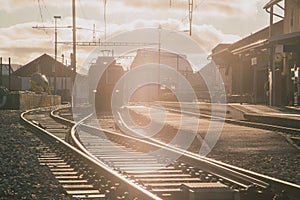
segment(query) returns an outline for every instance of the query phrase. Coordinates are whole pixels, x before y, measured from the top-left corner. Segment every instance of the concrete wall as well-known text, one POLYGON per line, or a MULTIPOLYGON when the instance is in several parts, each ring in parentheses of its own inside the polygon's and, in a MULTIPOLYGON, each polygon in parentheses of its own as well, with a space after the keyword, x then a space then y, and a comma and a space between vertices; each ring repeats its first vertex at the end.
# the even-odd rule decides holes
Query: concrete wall
POLYGON ((61 104, 61 97, 56 95, 39 94, 31 93, 14 93, 16 94, 11 94, 6 97, 5 98, 5 103, 4 101, 1 108, 0 106, 0 109, 23 110, 26 110, 41 107, 45 107, 57 105, 61 104))

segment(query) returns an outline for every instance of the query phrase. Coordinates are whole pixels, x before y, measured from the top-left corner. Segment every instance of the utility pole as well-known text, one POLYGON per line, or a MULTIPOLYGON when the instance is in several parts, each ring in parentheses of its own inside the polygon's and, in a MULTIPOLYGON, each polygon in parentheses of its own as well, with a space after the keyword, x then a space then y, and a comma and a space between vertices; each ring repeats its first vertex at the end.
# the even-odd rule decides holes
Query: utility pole
MULTIPOLYGON (((276 105, 277 101, 276 103, 276 88, 275 84, 276 84, 275 78, 276 80, 275 69, 275 61, 274 57, 275 53, 275 49, 274 44, 271 44, 270 47, 270 57, 269 66, 271 74, 270 79, 269 85, 270 83, 269 90, 269 105, 276 105)), ((274 13, 273 4, 270 8, 270 17, 269 34, 269 38, 271 38, 273 34, 273 11, 274 13)))
POLYGON ((190 0, 188 1, 189 5, 189 34, 191 37, 192 33, 192 25, 193 11, 193 0, 190 0))
POLYGON ((2 72, 2 57, 0 57, 0 86, 2 86, 3 82, 2 84, 3 80, 2 82, 3 79, 2 72))
POLYGON ((77 56, 76 55, 76 4, 75 6, 76 0, 72 0, 72 18, 73 42, 73 53, 71 59, 71 67, 72 67, 74 71, 72 76, 73 82, 73 97, 71 101, 72 102, 72 106, 76 106, 77 91, 77 87, 75 82, 76 74, 77 74, 76 63, 77 56))
MULTIPOLYGON (((72 28, 73 32, 73 55, 72 64, 71 64, 74 71, 74 75, 75 77, 76 75, 76 9, 75 0, 72 0, 72 19, 73 27, 72 25, 73 29, 72 28)), ((74 76, 74 81, 75 79, 75 78, 74 76)))
POLYGON ((105 25, 104 30, 105 28, 104 33, 104 39, 106 42, 107 32, 107 25, 106 10, 107 0, 104 0, 104 27, 105 25))
POLYGON ((94 23, 93 26, 93 42, 96 42, 96 27, 94 23))
POLYGON ((56 94, 57 90, 57 86, 56 88, 57 84, 57 19, 61 19, 61 16, 54 16, 55 24, 55 57, 54 72, 54 94, 56 94))
POLYGON ((8 86, 9 91, 11 91, 11 59, 9 56, 8 70, 8 75, 9 79, 8 86))

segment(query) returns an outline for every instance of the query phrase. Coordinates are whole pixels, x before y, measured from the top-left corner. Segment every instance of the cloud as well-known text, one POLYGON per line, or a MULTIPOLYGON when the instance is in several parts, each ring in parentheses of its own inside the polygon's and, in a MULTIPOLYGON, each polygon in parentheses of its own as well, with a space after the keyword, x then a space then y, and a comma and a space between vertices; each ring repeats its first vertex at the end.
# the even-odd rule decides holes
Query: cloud
POLYGON ((2 1, 1 4, 0 10, 2 10, 8 12, 15 12, 16 10, 28 8, 33 7, 38 7, 41 9, 48 9, 45 7, 49 6, 58 7, 58 6, 63 7, 67 6, 70 7, 71 5, 71 1, 57 1, 35 0, 4 0, 6 1, 2 1))
POLYGON ((29 7, 32 5, 33 0, 21 0, 23 1, 17 0, 6 0, 1 2, 1 6, 0 10, 3 10, 9 12, 20 8, 29 7))
MULTIPOLYGON (((36 22, 19 24, 5 28, 0 28, 0 41, 1 45, 0 52, 3 57, 12 57, 14 62, 20 64, 25 64, 39 55, 46 53, 53 55, 54 53, 54 34, 53 29, 48 29, 46 34, 43 30, 32 29, 32 26, 36 26, 36 22)), ((107 31, 108 38, 110 38, 124 32, 142 28, 158 28, 159 24, 165 29, 176 31, 181 31, 187 28, 182 24, 180 20, 171 19, 165 20, 148 20, 138 19, 134 21, 126 24, 108 24, 107 31)), ((193 25, 193 38, 205 51, 209 52, 216 45, 221 42, 231 42, 240 38, 235 35, 226 34, 211 25, 207 25, 193 25)), ((71 29, 58 29, 58 41, 72 41, 72 34, 71 29)), ((92 41, 93 35, 91 30, 78 30, 77 41, 92 41)), ((82 47, 78 47, 79 58, 78 63, 81 65, 86 56, 90 53, 93 48, 82 47)), ((59 44, 58 47, 58 56, 65 53, 65 58, 68 58, 72 48, 73 47, 59 44)), ((96 21, 79 18, 77 21, 79 26, 89 25, 98 22, 96 21)), ((61 25, 70 23, 70 18, 60 20, 61 25)), ((103 40, 103 32, 96 35, 103 40)), ((47 26, 51 26, 54 22, 49 22, 44 25, 47 26)), ((146 36, 139 36, 141 39, 146 36)), ((156 38, 153 39, 157 42, 156 38)))
MULTIPOLYGON (((212 48, 216 46, 219 43, 231 43, 237 41, 241 37, 233 34, 227 34, 216 28, 212 25, 203 24, 201 25, 193 25, 192 32, 192 39, 196 41, 201 48, 207 52, 210 52, 212 48)), ((130 23, 121 25, 115 24, 111 25, 108 29, 109 31, 108 35, 116 35, 122 32, 131 31, 136 29, 147 28, 152 28, 157 29, 160 25, 164 29, 175 31, 175 33, 184 34, 188 37, 188 32, 186 32, 188 29, 187 25, 182 24, 180 20, 173 19, 163 20, 148 20, 138 19, 130 23)), ((140 40, 144 40, 142 39, 150 36, 146 34, 141 37, 137 36, 136 38, 140 38, 140 40)), ((152 42, 157 42, 158 38, 154 38, 152 42)), ((172 39, 172 37, 168 36, 169 37, 172 39)), ((176 41, 173 42, 176 43, 176 41)))
MULTIPOLYGON (((261 0, 242 1, 238 0, 222 0, 224 1, 216 0, 200 0, 198 1, 194 1, 194 12, 198 12, 202 15, 206 15, 211 16, 212 14, 216 16, 226 16, 231 17, 239 15, 244 16, 250 16, 247 14, 253 14, 257 13, 257 8, 262 7, 261 0)), ((122 5, 126 7, 133 7, 141 9, 145 8, 148 9, 156 9, 153 11, 157 11, 161 10, 166 11, 166 7, 174 10, 178 9, 182 10, 186 10, 186 14, 188 14, 188 1, 184 0, 171 0, 171 7, 170 5, 170 1, 152 0, 146 0, 142 1, 138 0, 123 0, 117 2, 122 2, 122 5)))
POLYGON ((240 36, 235 35, 231 34, 226 34, 222 32, 223 31, 217 29, 213 26, 204 24, 204 25, 193 26, 193 38, 207 51, 205 52, 210 52, 213 47, 220 43, 232 43, 240 39, 240 36))
MULTIPOLYGON (((24 64, 30 61, 38 55, 46 53, 54 57, 54 32, 52 18, 50 21, 46 22, 42 25, 38 22, 32 22, 22 23, 3 28, 0 28, 0 53, 2 57, 12 57, 14 62, 18 64, 24 64), (41 27, 49 27, 45 29, 35 28, 31 28, 36 26, 41 27)), ((70 27, 65 29, 58 29, 58 42, 72 42, 72 32, 70 27)), ((82 29, 77 31, 77 41, 91 41, 93 37, 93 32, 89 30, 82 29)), ((60 44, 58 44, 58 57, 64 52, 67 59, 68 58, 72 48, 72 46, 68 46, 60 44)), ((78 27, 88 27, 88 25, 95 23, 95 20, 87 20, 79 18, 77 21, 78 27)), ((66 18, 58 21, 58 26, 66 27, 65 24, 71 24, 71 18, 66 18)))
POLYGON ((32 26, 37 23, 32 22, 28 23, 19 24, 5 28, 0 28, 0 44, 1 42, 0 52, 2 57, 12 57, 13 62, 17 64, 24 64, 30 60, 33 57, 37 55, 37 53, 43 52, 47 52, 51 49, 52 43, 52 38, 46 37, 44 36, 45 34, 38 31, 32 29, 32 26))

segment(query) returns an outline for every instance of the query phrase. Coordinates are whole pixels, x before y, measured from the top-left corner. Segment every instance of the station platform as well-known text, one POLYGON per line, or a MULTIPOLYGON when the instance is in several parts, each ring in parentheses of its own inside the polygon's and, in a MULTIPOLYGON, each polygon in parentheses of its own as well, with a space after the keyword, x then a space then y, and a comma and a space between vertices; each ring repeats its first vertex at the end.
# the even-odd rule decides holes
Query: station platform
MULTIPOLYGON (((299 184, 300 177, 299 168, 299 149, 291 139, 289 134, 282 134, 275 130, 257 128, 249 126, 245 126, 234 123, 225 123, 221 120, 212 120, 207 117, 203 117, 192 114, 195 107, 194 103, 185 103, 180 105, 188 108, 186 114, 178 112, 178 103, 172 102, 157 102, 149 105, 142 103, 128 106, 132 119, 134 123, 132 127, 137 127, 138 130, 143 128, 144 131, 152 133, 152 137, 166 143, 176 144, 177 147, 183 148, 195 153, 202 155, 202 148, 204 141, 208 144, 212 145, 209 152, 206 156, 229 164, 261 173, 273 177, 299 184), (178 140, 174 140, 175 136, 182 134, 187 135, 196 132, 195 140, 188 146, 183 146, 181 142, 174 143, 178 140), (165 115, 161 114, 161 109, 154 106, 159 105, 165 108, 165 115), (150 128, 163 127, 159 130, 150 128), (197 128, 194 123, 198 123, 197 128)), ((285 108, 270 107, 261 105, 236 104, 212 105, 208 103, 197 103, 199 107, 199 113, 204 114, 209 112, 212 106, 215 114, 220 116, 225 113, 226 118, 236 119, 240 117, 250 118, 252 115, 252 119, 264 116, 264 120, 274 117, 271 122, 281 126, 283 121, 295 120, 299 125, 300 121, 300 114, 296 108, 296 111, 285 108)), ((186 137, 179 141, 184 141, 184 145, 186 145, 186 137)))
POLYGON ((189 112, 195 112, 195 108, 200 109, 196 112, 203 114, 206 114, 221 117, 225 117, 230 119, 250 121, 252 122, 263 123, 273 125, 278 125, 291 128, 295 128, 300 129, 300 106, 284 106, 280 107, 263 105, 245 104, 236 103, 222 104, 214 104, 202 102, 192 103, 184 103, 172 102, 156 102, 160 105, 167 108, 177 110, 183 109, 189 112))
POLYGON ((291 128, 300 128, 300 107, 285 106, 281 107, 261 105, 243 104, 227 104, 227 108, 230 116, 230 112, 235 113, 239 113, 239 115, 234 115, 233 113, 230 117, 235 119, 235 118, 254 122, 267 123, 265 124, 278 125, 283 126, 291 128))

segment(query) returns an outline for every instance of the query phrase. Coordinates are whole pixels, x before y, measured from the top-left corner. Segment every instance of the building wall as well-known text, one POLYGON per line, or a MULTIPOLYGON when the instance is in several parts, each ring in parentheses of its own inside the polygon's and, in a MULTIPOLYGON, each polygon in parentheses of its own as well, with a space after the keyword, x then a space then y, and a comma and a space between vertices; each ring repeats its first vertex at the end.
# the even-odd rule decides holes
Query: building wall
POLYGON ((30 78, 31 77, 21 77, 21 90, 29 90, 30 86, 29 82, 30 78))
POLYGON ((284 32, 285 34, 289 33, 296 32, 300 31, 300 0, 285 0, 285 8, 284 25, 284 32))
MULTIPOLYGON (((56 80, 56 86, 57 90, 65 90, 63 89, 71 90, 72 88, 72 81, 70 77, 57 77, 56 80)), ((30 88, 30 81, 31 77, 21 77, 21 90, 29 90, 30 88)), ((47 77, 50 85, 50 88, 53 92, 54 88, 54 77, 47 77)))

